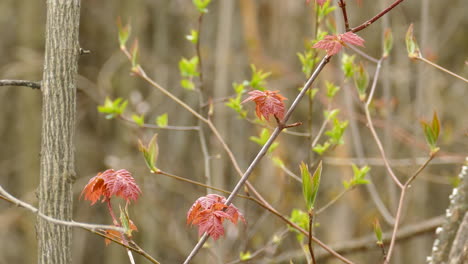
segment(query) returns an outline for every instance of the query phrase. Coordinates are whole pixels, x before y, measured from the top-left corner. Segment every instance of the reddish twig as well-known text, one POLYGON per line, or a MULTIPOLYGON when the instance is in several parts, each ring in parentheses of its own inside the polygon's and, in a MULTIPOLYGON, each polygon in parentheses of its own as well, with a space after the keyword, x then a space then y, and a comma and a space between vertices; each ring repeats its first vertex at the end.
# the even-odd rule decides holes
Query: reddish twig
POLYGON ((391 10, 405 0, 397 0, 385 9, 367 21, 360 25, 349 30, 352 32, 355 33, 360 31, 366 28, 376 21, 391 10))
POLYGON ((347 14, 346 8, 346 4, 345 0, 339 0, 338 4, 342 11, 345 26, 345 30, 348 31, 350 31, 350 29, 347 14))

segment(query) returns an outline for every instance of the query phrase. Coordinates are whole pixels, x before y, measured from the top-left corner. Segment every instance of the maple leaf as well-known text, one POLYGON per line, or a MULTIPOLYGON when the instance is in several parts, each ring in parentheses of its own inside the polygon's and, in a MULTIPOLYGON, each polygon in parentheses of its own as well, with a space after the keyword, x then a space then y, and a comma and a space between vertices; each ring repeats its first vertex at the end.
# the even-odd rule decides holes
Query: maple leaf
POLYGON ((102 202, 109 200, 113 196, 119 196, 129 202, 132 200, 136 201, 138 198, 141 191, 130 172, 124 169, 116 171, 112 169, 109 169, 101 173, 99 173, 90 180, 83 190, 81 196, 84 194, 85 196, 85 200, 91 201, 91 206, 103 196, 102 202))
POLYGON ((241 103, 245 103, 253 100, 256 104, 256 113, 259 119, 262 119, 262 115, 266 120, 269 120, 269 116, 272 115, 276 116, 278 119, 282 119, 285 111, 284 100, 288 99, 279 94, 279 91, 271 91, 267 90, 263 91, 255 90, 247 93, 251 95, 241 103))
POLYGON ((128 201, 132 200, 136 201, 138 198, 141 191, 137 184, 136 184, 135 180, 130 172, 124 169, 116 171, 112 169, 108 169, 102 174, 105 180, 106 196, 111 197, 112 195, 119 196, 124 199, 128 201))
POLYGON ((208 194, 208 195, 198 198, 188 211, 187 216, 187 224, 198 225, 198 235, 200 236, 205 232, 215 240, 219 239, 224 233, 223 221, 227 219, 236 224, 240 218, 244 223, 246 221, 237 208, 231 204, 229 206, 225 205, 226 200, 224 197, 214 194, 208 194))
POLYGON ((338 53, 342 47, 348 44, 359 46, 364 46, 364 39, 363 39, 354 33, 349 31, 345 33, 337 35, 329 35, 325 36, 323 40, 318 41, 313 47, 314 48, 322 49, 326 50, 328 57, 338 53))
POLYGON ((85 200, 87 200, 91 201, 91 205, 95 204, 97 200, 99 200, 104 194, 106 192, 105 187, 105 182, 102 176, 102 173, 98 173, 97 175, 90 179, 88 183, 84 188, 82 192, 80 198, 84 193, 85 197, 85 200))

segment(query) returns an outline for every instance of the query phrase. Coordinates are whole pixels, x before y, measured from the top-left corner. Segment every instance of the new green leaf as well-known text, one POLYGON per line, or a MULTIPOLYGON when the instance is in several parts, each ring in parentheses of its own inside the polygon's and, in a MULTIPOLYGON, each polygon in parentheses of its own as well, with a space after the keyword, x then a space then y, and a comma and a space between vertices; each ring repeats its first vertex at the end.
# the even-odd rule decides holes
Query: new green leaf
POLYGON ((300 165, 302 180, 303 195, 306 203, 306 205, 309 211, 313 209, 315 204, 316 198, 318 192, 322 170, 322 162, 320 162, 312 177, 306 164, 303 161, 300 165))
POLYGON ((157 158, 158 158, 159 150, 157 142, 157 134, 154 134, 154 135, 146 147, 139 139, 139 150, 143 153, 145 161, 148 167, 151 171, 152 172, 157 172, 158 170, 156 166, 157 158))

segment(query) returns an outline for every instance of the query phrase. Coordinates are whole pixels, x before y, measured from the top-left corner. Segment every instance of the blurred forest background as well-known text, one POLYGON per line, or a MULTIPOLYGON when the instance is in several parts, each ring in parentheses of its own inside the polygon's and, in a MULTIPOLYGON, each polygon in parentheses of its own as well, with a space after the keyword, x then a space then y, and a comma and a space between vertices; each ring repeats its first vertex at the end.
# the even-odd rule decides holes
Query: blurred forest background
MULTIPOLYGON (((106 96, 129 99, 128 112, 145 114, 147 122, 164 113, 168 113, 170 125, 198 125, 194 117, 144 82, 129 75, 130 64, 118 47, 116 21, 118 16, 131 23, 133 37, 138 37, 142 53, 140 62, 153 79, 196 108, 198 104, 198 94, 181 88, 178 67, 179 58, 195 56, 195 49, 184 37, 197 25, 197 13, 190 0, 82 0, 80 40, 82 48, 91 50, 91 54, 80 57, 79 65, 76 146, 75 221, 112 224, 103 204, 90 205, 79 198, 81 190, 91 177, 108 168, 131 170, 144 193, 129 213, 140 230, 133 237, 147 252, 163 263, 181 263, 197 242, 197 230, 185 224, 186 213, 195 199, 207 193, 203 188, 149 173, 137 146, 137 138, 147 140, 157 131, 160 150, 159 165, 163 170, 198 181, 204 182, 203 158, 197 132, 141 129, 118 120, 108 120, 96 110, 106 96)), ((358 34, 366 40, 364 52, 380 58, 384 28, 391 27, 394 35, 394 48, 388 60, 384 63, 372 112, 377 129, 391 162, 401 179, 407 179, 426 158, 428 152, 419 122, 422 118, 429 119, 436 110, 442 122, 441 150, 438 156, 412 185, 403 214, 402 226, 414 225, 444 214, 450 193, 467 152, 468 112, 468 89, 465 83, 420 62, 409 60, 404 43, 404 35, 410 23, 415 23, 415 34, 425 57, 463 76, 467 76, 467 32, 468 24, 466 2, 462 0, 442 1, 417 0, 405 2, 369 28, 358 34)), ((313 31, 314 11, 304 0, 216 0, 209 7, 209 13, 204 17, 201 36, 201 47, 206 93, 205 97, 220 98, 233 95, 232 83, 250 79, 250 63, 272 74, 266 86, 271 90, 280 90, 289 100, 285 103, 289 106, 305 80, 296 53, 303 51, 313 31)), ((332 81, 342 88, 332 106, 341 109, 340 118, 349 120, 350 124, 345 134, 345 144, 325 154, 321 188, 318 197, 318 207, 324 205, 343 189, 342 181, 352 178, 351 163, 372 166, 370 177, 386 208, 394 215, 400 194, 387 174, 374 141, 368 129, 352 83, 344 83, 339 56, 335 56, 314 85, 321 90, 313 107, 313 134, 317 133, 323 119, 322 112, 327 107, 324 95, 325 80, 332 81)), ((0 87, 0 172, 0 184, 14 195, 33 204, 37 204, 35 192, 39 179, 41 96, 39 91, 23 87, 0 87)), ((292 231, 283 235, 279 245, 270 241, 287 227, 282 221, 250 202, 238 198, 233 202, 244 214, 249 224, 225 224, 228 234, 217 242, 209 241, 210 249, 203 249, 193 263, 227 263, 237 260, 240 252, 255 251, 269 245, 252 263, 305 263, 304 254, 292 231)), ((1 0, 0 6, 0 79, 40 80, 42 76, 44 43, 45 1, 1 0)), ((315 219, 320 224, 315 230, 317 237, 332 247, 371 235, 373 219, 378 216, 385 232, 391 230, 372 198, 367 186, 359 186, 315 219)), ((35 215, 1 201, 0 209, 0 263, 36 263, 35 215)), ((285 216, 294 208, 305 209, 300 185, 266 157, 254 172, 251 182, 285 216)), ((244 170, 260 148, 248 138, 259 134, 260 128, 237 117, 237 113, 218 102, 214 108, 215 123, 244 170)), ((106 247, 102 238, 79 229, 74 229, 73 244, 74 263, 129 263, 124 249, 114 244, 106 247)), ((392 263, 423 263, 431 250, 435 232, 430 231, 415 235, 398 243, 392 263)), ((214 186, 231 190, 239 177, 218 142, 207 130, 214 186)), ((305 137, 282 134, 279 139, 280 144, 273 154, 283 160, 287 168, 299 175, 299 161, 307 160, 311 152, 305 137)), ((392 2, 388 0, 347 1, 351 27, 360 24, 392 2)), ((378 263, 383 255, 371 241, 368 246, 344 254, 357 263, 378 263)), ((308 121, 308 103, 303 101, 292 118, 291 122, 308 121)), ((343 31, 341 11, 333 11, 331 23, 336 23, 339 32, 343 31)), ((376 66, 359 57, 372 76, 376 66)), ((248 104, 249 116, 254 117, 253 104, 248 104)), ((308 132, 305 125, 290 131, 308 132)), ((335 258, 320 263, 340 263, 335 258)), ((137 263, 146 263, 138 255, 137 263)))

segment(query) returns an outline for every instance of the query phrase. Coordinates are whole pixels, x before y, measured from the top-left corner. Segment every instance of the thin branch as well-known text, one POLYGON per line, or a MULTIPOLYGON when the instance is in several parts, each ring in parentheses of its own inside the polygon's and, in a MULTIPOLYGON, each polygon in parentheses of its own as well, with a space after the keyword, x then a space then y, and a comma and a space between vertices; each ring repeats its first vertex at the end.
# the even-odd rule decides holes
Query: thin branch
POLYGON ((435 156, 437 152, 432 152, 426 162, 407 180, 402 188, 399 201, 397 212, 395 218, 395 222, 392 236, 389 247, 387 256, 384 263, 388 264, 391 258, 391 256, 395 243, 397 231, 398 231, 399 221, 401 217, 402 207, 403 209, 403 203, 405 198, 406 192, 412 181, 416 178, 435 156))
POLYGON ((143 69, 139 66, 138 65, 138 70, 134 73, 146 81, 152 86, 156 88, 161 92, 180 105, 196 117, 204 122, 208 122, 208 120, 202 116, 196 111, 176 96, 171 93, 163 87, 147 76, 143 69))
POLYGON ((314 216, 313 209, 309 213, 309 224, 308 241, 308 246, 309 252, 311 256, 312 262, 312 264, 316 264, 315 256, 314 253, 312 243, 313 222, 314 216))
POLYGON ((434 67, 459 79, 467 83, 468 83, 468 79, 465 78, 453 72, 449 71, 449 70, 434 63, 421 56, 417 57, 414 58, 417 59, 426 63, 434 67))
POLYGON ((313 141, 311 145, 312 150, 317 144, 320 138, 325 130, 326 127, 329 122, 329 119, 327 118, 326 117, 322 124, 319 130, 319 131, 313 141))
POLYGON ((350 31, 354 33, 358 32, 366 28, 376 21, 391 10, 405 0, 397 0, 385 9, 376 15, 372 18, 365 22, 359 26, 352 28, 350 31))
POLYGON ((347 31, 351 31, 350 30, 348 19, 346 7, 346 3, 345 0, 339 0, 338 4, 342 11, 345 26, 345 30, 347 31))
MULTIPOLYGON (((396 236, 396 241, 401 241, 406 240, 425 233, 432 232, 439 226, 443 223, 443 216, 438 216, 427 220, 421 221, 416 222, 416 223, 404 226, 399 229, 396 236)), ((341 254, 345 254, 350 253, 354 254, 370 249, 376 249, 375 238, 375 234, 370 234, 363 237, 355 239, 348 241, 344 241, 336 243, 331 245, 335 250, 341 254)), ((388 244, 390 241, 394 231, 383 232, 383 240, 384 244, 388 244)), ((317 259, 323 259, 332 256, 327 252, 321 251, 316 254, 317 259)))
POLYGON ((372 62, 376 64, 379 63, 380 60, 369 55, 353 45, 349 44, 346 46, 355 52, 359 55, 372 62))
POLYGON ((302 183, 302 179, 286 167, 284 166, 280 166, 280 167, 286 174, 294 179, 300 183, 302 183))
POLYGON ((24 208, 36 214, 40 217, 52 223, 66 226, 71 227, 76 227, 92 229, 94 230, 99 229, 114 230, 120 232, 125 232, 124 228, 113 226, 108 225, 92 224, 84 223, 72 221, 67 221, 54 218, 46 215, 41 212, 33 206, 25 202, 20 200, 9 193, 0 185, 0 194, 3 196, 2 199, 16 205, 24 208))
POLYGON ((105 234, 91 229, 83 228, 84 229, 90 232, 100 236, 111 241, 124 247, 129 250, 131 250, 136 253, 142 256, 148 260, 152 263, 156 264, 160 264, 160 263, 140 247, 133 241, 128 241, 133 245, 131 246, 129 245, 122 242, 123 241, 118 240, 114 237, 109 236, 105 234))
POLYGON ((169 125, 165 126, 161 126, 150 124, 146 124, 139 125, 133 120, 124 115, 120 115, 117 117, 126 122, 139 127, 153 129, 171 130, 184 131, 197 131, 199 130, 199 126, 171 126, 169 125))
POLYGON ((0 86, 22 86, 29 87, 33 89, 40 89, 41 87, 41 82, 39 81, 18 80, 0 80, 0 86))
POLYGON ((342 191, 336 196, 325 205, 319 209, 315 212, 315 215, 318 215, 335 203, 342 197, 346 194, 349 189, 345 189, 342 191))
MULTIPOLYGON (((297 106, 321 71, 328 62, 329 62, 330 56, 325 56, 317 67, 313 74, 308 80, 288 110, 283 119, 278 125, 278 126, 273 132, 268 140, 251 163, 246 171, 233 190, 231 194, 227 199, 225 204, 229 205, 245 183, 253 170, 266 153, 271 145, 279 135, 284 128, 285 124, 289 119, 297 106)), ((188 264, 203 246, 208 238, 208 234, 205 232, 184 262, 184 264, 188 264)), ((312 238, 316 243, 342 261, 346 263, 353 263, 335 252, 316 238, 312 238)), ((299 230, 303 230, 305 235, 309 233, 287 219, 283 219, 299 230)))
POLYGON ((375 130, 373 122, 370 114, 369 107, 371 100, 372 102, 374 92, 376 88, 377 82, 379 75, 380 72, 382 59, 381 59, 378 64, 375 72, 373 81, 370 93, 368 97, 368 99, 364 107, 366 117, 369 128, 374 139, 375 140, 382 157, 385 164, 385 166, 390 175, 396 184, 402 189, 403 185, 394 173, 389 163, 384 150, 381 142, 375 130))

